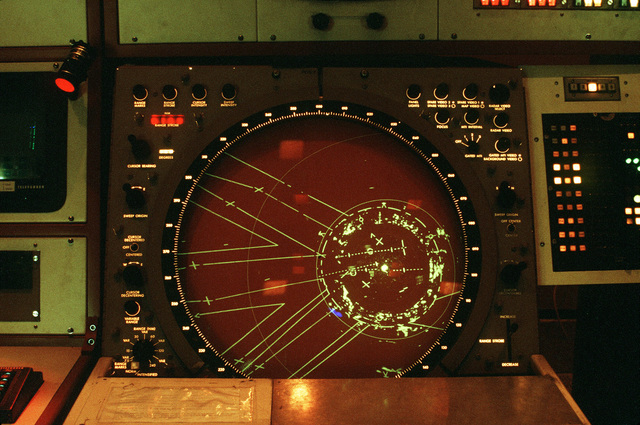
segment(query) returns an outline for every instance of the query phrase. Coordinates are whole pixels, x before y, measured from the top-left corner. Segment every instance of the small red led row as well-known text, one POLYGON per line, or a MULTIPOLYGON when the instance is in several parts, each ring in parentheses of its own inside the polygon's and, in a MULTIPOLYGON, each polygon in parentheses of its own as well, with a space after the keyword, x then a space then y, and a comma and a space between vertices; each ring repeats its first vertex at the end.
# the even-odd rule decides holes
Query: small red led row
POLYGON ((161 114, 163 115, 151 115, 150 122, 153 126, 162 125, 169 125, 178 126, 184 124, 184 115, 161 114))
POLYGON ((537 6, 546 7, 544 6, 555 7, 556 5, 556 0, 528 0, 528 2, 529 6, 533 7, 537 6))
POLYGON ((481 5, 486 6, 490 6, 488 5, 495 6, 508 6, 510 2, 509 0, 481 0, 481 5))

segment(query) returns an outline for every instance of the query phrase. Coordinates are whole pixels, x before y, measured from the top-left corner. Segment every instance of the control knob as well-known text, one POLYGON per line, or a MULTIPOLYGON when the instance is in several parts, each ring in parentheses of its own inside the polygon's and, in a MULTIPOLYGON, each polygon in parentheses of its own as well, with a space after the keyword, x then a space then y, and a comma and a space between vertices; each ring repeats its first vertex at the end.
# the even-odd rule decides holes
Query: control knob
POLYGON ((507 126, 509 122, 509 115, 505 112, 500 112, 494 117, 493 121, 494 125, 498 128, 503 128, 507 126))
POLYGON ((518 263, 512 263, 506 264, 503 268, 500 273, 500 278, 507 286, 511 287, 515 287, 520 279, 522 273, 527 267, 527 263, 522 261, 518 263))
POLYGON ((127 138, 131 146, 132 152, 137 161, 141 161, 147 158, 151 155, 151 150, 149 145, 146 141, 138 139, 133 135, 129 135, 127 138))
POLYGON ((464 119, 466 123, 470 125, 474 125, 478 123, 480 115, 480 113, 478 109, 469 109, 464 115, 464 119))
POLYGON ((468 84, 463 90, 463 95, 465 99, 469 100, 473 100, 477 97, 479 90, 478 84, 473 83, 468 84))
POLYGON ((226 100, 232 100, 236 97, 237 93, 237 89, 236 88, 233 84, 229 83, 226 83, 222 88, 221 93, 222 97, 226 100))
POLYGON ((447 109, 442 109, 437 111, 434 118, 437 123, 441 125, 447 124, 449 122, 450 118, 450 113, 447 109))
POLYGON ((370 13, 366 18, 366 23, 368 28, 374 30, 378 30, 384 27, 386 20, 385 16, 379 13, 375 12, 374 13, 370 13))
POLYGON ((162 90, 162 94, 165 100, 170 101, 175 100, 178 94, 177 88, 175 86, 171 85, 165 85, 162 90))
POLYGON ((406 92, 406 96, 411 100, 417 100, 422 94, 422 90, 419 84, 412 84, 407 88, 406 92))
POLYGON ((122 273, 123 279, 128 287, 139 287, 143 286, 145 281, 142 269, 138 264, 128 264, 124 269, 122 273))
POLYGON ((499 206, 505 209, 511 209, 515 204, 517 200, 517 196, 515 190, 511 187, 507 181, 502 181, 498 188, 497 202, 499 206))
POLYGON ((140 340, 135 343, 131 349, 132 354, 134 359, 142 364, 147 365, 151 362, 155 354, 155 345, 153 341, 149 340, 140 340))
POLYGON ((207 96, 207 91, 205 86, 201 84, 195 84, 192 88, 192 96, 195 100, 199 101, 204 100, 207 96))
POLYGON ((489 92, 489 96, 493 104, 504 104, 509 100, 510 96, 510 88, 503 84, 495 84, 490 88, 489 92))
POLYGON ((435 89, 434 92, 434 96, 439 100, 443 100, 447 98, 449 94, 449 88, 448 84, 444 83, 440 83, 435 89))
POLYGON ((133 98, 137 101, 142 101, 146 99, 148 95, 148 90, 142 85, 138 84, 133 87, 132 92, 133 98))
POLYGON ((324 13, 317 13, 312 16, 312 24, 315 29, 323 31, 328 30, 332 23, 332 18, 328 15, 324 13))
POLYGON ((511 142, 509 138, 505 137, 501 137, 501 138, 497 140, 495 144, 495 148, 498 152, 502 153, 506 153, 510 149, 511 145, 511 142))
POLYGON ((125 197, 125 201, 128 206, 133 209, 139 209, 145 206, 146 202, 143 189, 139 187, 133 187, 127 183, 123 185, 123 189, 126 193, 125 197))

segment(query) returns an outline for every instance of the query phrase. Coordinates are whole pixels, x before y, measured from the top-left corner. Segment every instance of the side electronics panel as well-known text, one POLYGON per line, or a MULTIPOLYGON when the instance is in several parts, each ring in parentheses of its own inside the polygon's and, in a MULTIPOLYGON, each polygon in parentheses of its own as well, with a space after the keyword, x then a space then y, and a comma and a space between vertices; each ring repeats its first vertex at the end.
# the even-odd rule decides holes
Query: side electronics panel
POLYGON ((70 39, 87 40, 86 0, 60 0, 54 1, 42 0, 28 2, 12 1, 0 1, 0 47, 51 46, 67 46, 70 39))
POLYGON ((640 8, 637 1, 621 0, 602 1, 584 0, 552 1, 542 0, 447 0, 439 3, 439 40, 548 40, 577 41, 581 40, 614 41, 637 41, 640 37, 640 8))
POLYGON ((81 334, 85 332, 86 312, 86 238, 78 237, 45 237, 25 238, 0 238, 0 297, 2 304, 0 311, 0 334, 50 335, 55 334, 81 334))
POLYGON ((640 68, 636 66, 586 66, 582 67, 527 67, 525 83, 528 100, 529 130, 534 200, 536 241, 539 285, 630 283, 640 282, 640 152, 640 68))
POLYGON ((353 40, 437 40, 437 0, 427 0, 365 1, 359 2, 339 1, 259 0, 257 4, 258 22, 258 41, 330 41, 353 40))
POLYGON ((231 1, 217 0, 204 2, 196 0, 184 0, 179 3, 169 0, 118 0, 119 43, 124 44, 147 43, 177 43, 212 42, 256 41, 256 0, 241 0, 231 1))
POLYGON ((5 131, 0 136, 0 147, 2 151, 0 158, 0 222, 21 223, 85 222, 87 213, 86 199, 87 185, 87 95, 72 101, 60 94, 53 83, 56 67, 54 63, 1 63, 0 68, 0 83, 4 87, 0 97, 0 123, 5 131))

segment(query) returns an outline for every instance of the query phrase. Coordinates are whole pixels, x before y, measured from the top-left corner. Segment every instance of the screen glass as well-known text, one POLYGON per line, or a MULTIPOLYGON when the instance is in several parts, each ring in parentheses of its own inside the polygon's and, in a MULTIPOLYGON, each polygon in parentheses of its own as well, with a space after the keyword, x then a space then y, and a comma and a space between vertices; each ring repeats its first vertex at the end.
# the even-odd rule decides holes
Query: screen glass
POLYGON ((46 212, 55 211, 62 207, 66 199, 67 153, 67 98, 56 89, 53 81, 55 73, 28 73, 0 73, 0 212, 46 212))

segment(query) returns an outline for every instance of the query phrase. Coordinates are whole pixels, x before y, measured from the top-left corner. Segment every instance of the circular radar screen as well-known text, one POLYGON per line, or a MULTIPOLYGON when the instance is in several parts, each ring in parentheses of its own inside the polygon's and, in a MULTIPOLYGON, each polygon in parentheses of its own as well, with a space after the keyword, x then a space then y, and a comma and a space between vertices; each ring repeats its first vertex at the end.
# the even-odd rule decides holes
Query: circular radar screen
POLYGON ((241 375, 260 378, 355 378, 401 376, 442 345, 442 338, 449 328, 461 325, 453 318, 465 300, 465 276, 469 275, 463 216, 449 181, 451 170, 442 170, 430 159, 439 155, 424 151, 393 127, 375 123, 368 114, 353 107, 336 115, 322 111, 304 113, 283 113, 259 124, 242 123, 211 144, 187 172, 174 195, 165 225, 163 244, 163 266, 166 290, 174 315, 192 346, 206 361, 207 355, 241 375))

